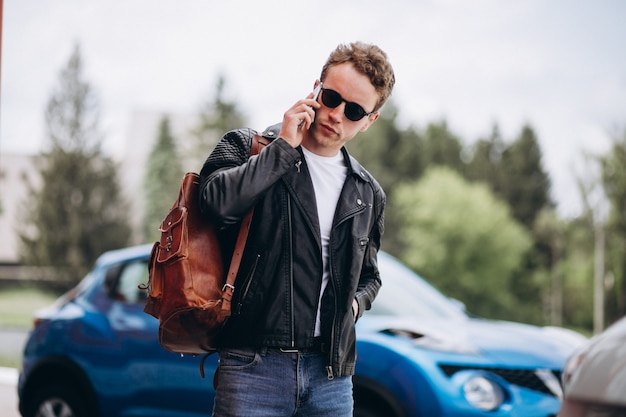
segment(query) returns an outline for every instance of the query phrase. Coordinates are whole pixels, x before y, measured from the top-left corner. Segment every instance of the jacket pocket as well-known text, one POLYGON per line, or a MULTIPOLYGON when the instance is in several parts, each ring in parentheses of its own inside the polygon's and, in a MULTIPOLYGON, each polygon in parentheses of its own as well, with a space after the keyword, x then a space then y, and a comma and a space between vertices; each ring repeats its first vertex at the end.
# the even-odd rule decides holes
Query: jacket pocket
POLYGON ((250 291, 254 278, 255 273, 261 256, 258 253, 244 283, 242 289, 238 298, 237 309, 236 314, 240 314, 243 306, 250 291))

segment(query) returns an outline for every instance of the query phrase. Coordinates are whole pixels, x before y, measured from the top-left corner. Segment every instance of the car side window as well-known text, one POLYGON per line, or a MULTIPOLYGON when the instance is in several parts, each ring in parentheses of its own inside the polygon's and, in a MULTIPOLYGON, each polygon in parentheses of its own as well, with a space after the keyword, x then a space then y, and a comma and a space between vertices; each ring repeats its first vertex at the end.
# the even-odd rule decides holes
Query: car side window
POLYGON ((146 291, 139 289, 139 285, 147 283, 148 273, 148 267, 146 262, 142 261, 134 261, 126 264, 121 270, 117 284, 117 298, 122 301, 135 304, 144 302, 146 298, 146 291))

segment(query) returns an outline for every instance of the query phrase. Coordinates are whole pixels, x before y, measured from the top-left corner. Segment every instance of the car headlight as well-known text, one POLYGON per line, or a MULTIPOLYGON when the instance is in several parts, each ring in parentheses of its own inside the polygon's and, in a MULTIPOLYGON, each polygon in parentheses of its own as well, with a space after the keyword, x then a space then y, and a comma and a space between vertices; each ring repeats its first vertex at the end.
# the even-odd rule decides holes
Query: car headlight
POLYGON ((504 394, 500 386, 495 382, 484 376, 473 376, 464 383, 463 387, 465 397, 469 403, 480 410, 489 411, 494 410, 500 406, 504 400, 504 394))

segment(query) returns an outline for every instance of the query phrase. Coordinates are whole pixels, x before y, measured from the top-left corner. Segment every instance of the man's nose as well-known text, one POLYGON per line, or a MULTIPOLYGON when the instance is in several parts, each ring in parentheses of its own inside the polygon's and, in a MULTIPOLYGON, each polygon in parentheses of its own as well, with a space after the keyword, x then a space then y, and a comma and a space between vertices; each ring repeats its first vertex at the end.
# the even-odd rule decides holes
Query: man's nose
POLYGON ((346 103, 342 102, 340 105, 331 110, 330 115, 333 120, 337 121, 341 121, 344 116, 344 112, 346 103))

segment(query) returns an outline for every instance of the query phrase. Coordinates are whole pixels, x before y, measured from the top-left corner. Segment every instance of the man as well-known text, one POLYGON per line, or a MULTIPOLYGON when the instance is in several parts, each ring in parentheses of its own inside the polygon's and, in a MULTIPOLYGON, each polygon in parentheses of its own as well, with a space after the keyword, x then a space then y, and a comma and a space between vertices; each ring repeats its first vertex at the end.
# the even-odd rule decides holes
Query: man
POLYGON ((254 215, 235 285, 231 314, 218 341, 220 361, 216 376, 215 416, 353 416, 352 378, 355 368, 355 322, 371 305, 381 285, 377 264, 377 254, 383 229, 385 194, 373 177, 349 155, 344 145, 359 132, 366 131, 379 117, 379 110, 391 94, 396 78, 385 53, 376 46, 359 42, 339 46, 331 53, 314 87, 316 92, 297 102, 284 113, 282 124, 269 128, 263 136, 276 138, 256 156, 249 159, 251 142, 248 130, 236 130, 225 135, 208 158, 201 172, 200 204, 202 211, 217 220, 225 244, 231 247, 241 218, 254 207, 254 215))

